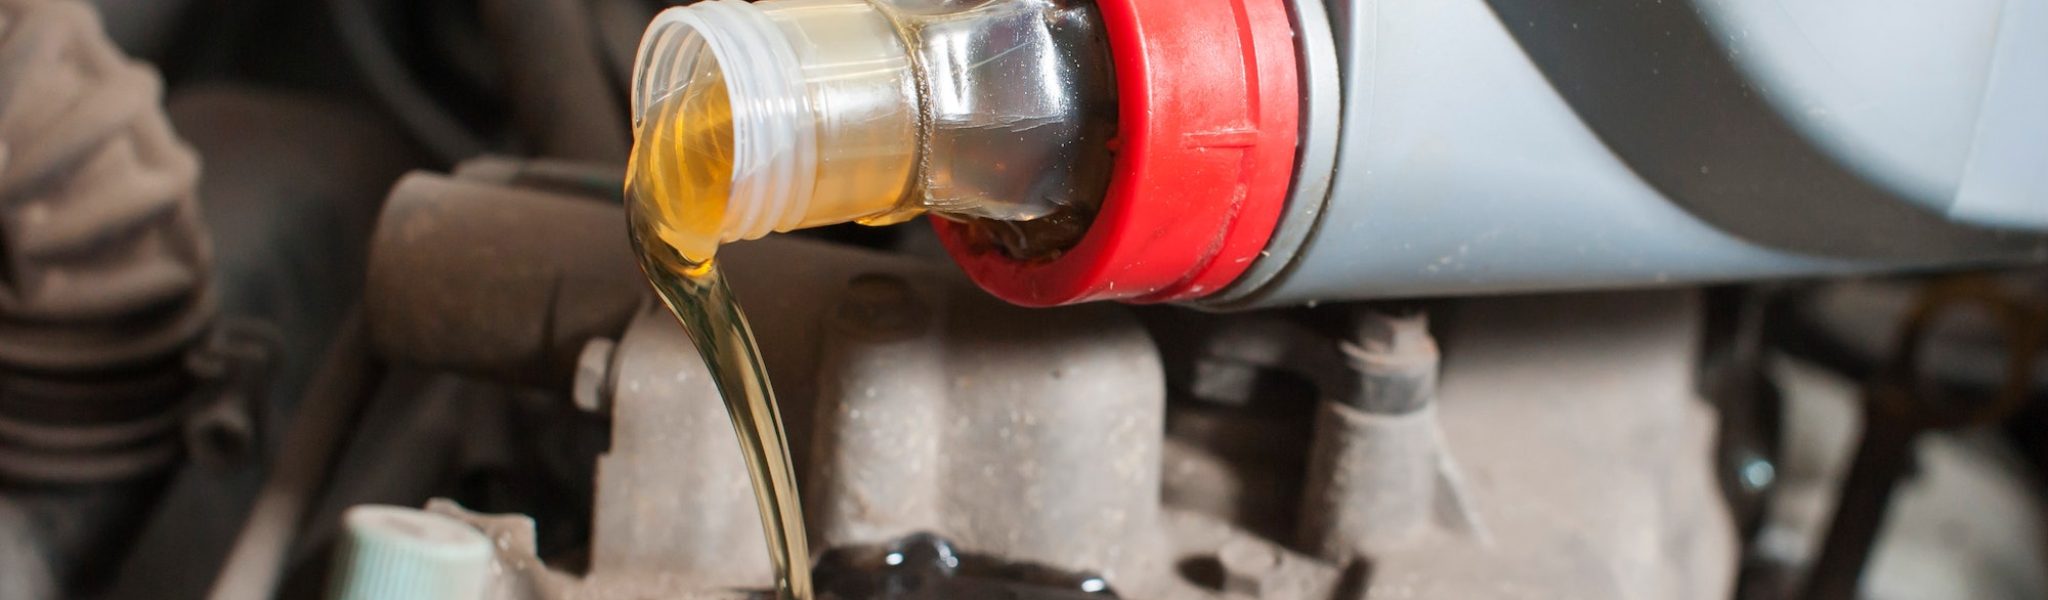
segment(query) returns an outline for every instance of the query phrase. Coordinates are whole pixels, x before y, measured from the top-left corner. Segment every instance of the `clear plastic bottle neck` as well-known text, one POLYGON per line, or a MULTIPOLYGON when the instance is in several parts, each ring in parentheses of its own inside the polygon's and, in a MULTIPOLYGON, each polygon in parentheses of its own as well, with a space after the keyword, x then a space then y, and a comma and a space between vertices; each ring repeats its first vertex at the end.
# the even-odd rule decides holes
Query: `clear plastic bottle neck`
MULTIPOLYGON (((719 241, 750 239, 778 231, 844 222, 887 223, 930 211, 953 219, 1003 221, 989 228, 991 243, 1013 249, 1054 237, 1053 246, 1076 239, 1107 185, 1116 105, 1109 56, 1092 5, 1080 0, 762 0, 714 0, 664 11, 650 26, 641 44, 632 95, 639 144, 687 144, 730 138, 726 202, 716 216, 719 241), (692 86, 721 85, 722 101, 677 102, 692 97, 692 86), (649 139, 708 127, 714 134, 649 139)), ((689 160, 703 153, 672 147, 663 160, 689 160)))

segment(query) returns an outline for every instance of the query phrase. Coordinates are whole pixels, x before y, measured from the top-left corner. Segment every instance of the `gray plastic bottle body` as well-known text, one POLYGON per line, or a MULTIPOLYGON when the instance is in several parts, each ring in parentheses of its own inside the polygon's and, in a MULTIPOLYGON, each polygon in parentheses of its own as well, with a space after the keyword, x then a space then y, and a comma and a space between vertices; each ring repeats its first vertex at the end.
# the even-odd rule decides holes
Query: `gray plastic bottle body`
POLYGON ((2048 0, 1847 3, 1816 0, 1756 3, 1662 0, 1561 3, 1539 0, 1327 1, 1334 44, 1317 44, 1322 6, 1296 4, 1305 80, 1304 159, 1335 136, 1335 166, 1323 174, 1307 159, 1268 252, 1229 290, 1202 303, 1223 309, 1351 299, 1622 287, 2048 260, 2048 0), (1342 111, 1320 120, 1315 90, 1332 86, 1320 63, 1336 64, 1342 111), (1855 13, 1830 23, 1830 8, 1855 13), (1899 60, 1896 73, 1870 61, 1899 60))

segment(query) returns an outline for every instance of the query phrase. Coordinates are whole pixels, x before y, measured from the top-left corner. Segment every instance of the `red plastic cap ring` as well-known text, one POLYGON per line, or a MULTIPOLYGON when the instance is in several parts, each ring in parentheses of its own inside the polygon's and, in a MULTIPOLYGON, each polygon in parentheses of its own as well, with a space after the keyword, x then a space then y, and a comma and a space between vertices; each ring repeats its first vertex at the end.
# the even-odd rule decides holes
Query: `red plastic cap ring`
POLYGON ((1145 303, 1189 300, 1218 292, 1242 274, 1264 249, 1285 204, 1294 166, 1300 97, 1292 26, 1283 0, 1097 0, 1114 60, 1119 94, 1119 120, 1115 170, 1099 213, 1082 241, 1060 257, 1046 261, 1021 261, 967 239, 965 226, 932 219, 950 253, 975 282, 998 297, 1023 306, 1050 306, 1098 300, 1120 300, 1145 303))

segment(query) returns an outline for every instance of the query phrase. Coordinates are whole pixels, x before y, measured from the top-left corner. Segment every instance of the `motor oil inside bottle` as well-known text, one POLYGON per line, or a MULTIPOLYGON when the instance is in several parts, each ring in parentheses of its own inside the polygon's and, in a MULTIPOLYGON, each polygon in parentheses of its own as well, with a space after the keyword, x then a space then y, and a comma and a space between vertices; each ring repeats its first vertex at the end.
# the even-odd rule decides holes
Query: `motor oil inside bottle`
POLYGON ((749 471, 777 579, 778 599, 811 600, 812 592, 809 554, 790 452, 778 408, 750 328, 714 261, 732 177, 734 150, 731 108, 722 76, 715 68, 699 69, 675 95, 659 100, 635 126, 635 145, 629 164, 626 195, 630 230, 645 273, 664 302, 679 319, 708 365, 733 423, 749 471))

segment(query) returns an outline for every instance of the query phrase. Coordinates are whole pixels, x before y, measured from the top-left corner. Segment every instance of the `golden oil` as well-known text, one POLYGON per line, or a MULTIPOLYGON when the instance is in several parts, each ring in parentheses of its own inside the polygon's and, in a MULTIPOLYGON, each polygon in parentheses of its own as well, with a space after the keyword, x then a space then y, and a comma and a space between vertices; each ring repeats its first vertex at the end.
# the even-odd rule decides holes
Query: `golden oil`
POLYGON ((792 461, 779 410, 751 330, 714 261, 731 186, 734 153, 732 111, 721 72, 714 66, 700 66, 675 96, 659 100, 636 126, 626 191, 630 230, 645 273, 661 298, 682 323, 708 365, 728 411, 747 464, 777 578, 777 597, 786 600, 812 599, 810 559, 792 461))
MULTIPOLYGON (((659 100, 635 128, 635 145, 629 161, 627 197, 629 213, 635 217, 635 233, 648 235, 646 241, 669 248, 684 262, 707 268, 720 242, 727 201, 730 192, 735 151, 732 107, 721 71, 711 64, 694 69, 689 85, 681 86, 674 96, 659 100)), ((665 254, 643 245, 642 256, 665 254)))

